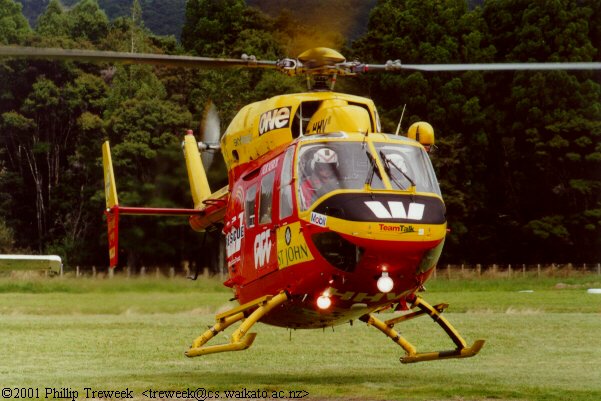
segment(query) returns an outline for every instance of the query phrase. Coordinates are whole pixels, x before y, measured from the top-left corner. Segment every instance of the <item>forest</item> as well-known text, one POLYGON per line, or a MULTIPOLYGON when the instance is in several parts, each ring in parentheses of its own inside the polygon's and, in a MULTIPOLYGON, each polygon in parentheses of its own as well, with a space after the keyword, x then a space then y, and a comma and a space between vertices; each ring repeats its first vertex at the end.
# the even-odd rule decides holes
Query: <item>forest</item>
MULTIPOLYGON (((304 80, 262 71, 199 70, 17 59, 0 61, 0 252, 52 253, 62 256, 67 267, 108 265, 100 143, 110 138, 121 204, 133 206, 191 207, 191 200, 180 143, 186 128, 197 131, 206 105, 212 100, 220 112, 222 131, 236 112, 246 104, 278 94, 305 91, 304 80)), ((378 107, 384 131, 394 132, 404 107, 403 129, 419 119, 430 122, 437 132, 437 148, 431 155, 447 207, 449 230, 441 263, 597 263, 601 258, 601 79, 599 71, 473 72, 449 73, 410 72, 339 79, 337 90, 372 98, 378 107)), ((133 0, 125 16, 110 19, 97 0, 80 0, 67 9, 57 0, 50 0, 32 28, 19 1, 0 0, 0 44, 230 57, 248 54, 267 59, 295 56, 309 47, 326 46, 340 50, 347 58, 378 63, 399 59, 406 63, 462 63, 601 60, 601 0, 563 0, 534 2, 527 0, 485 1, 475 7, 464 0, 378 0, 370 11, 367 28, 357 37, 323 18, 332 12, 314 8, 301 18, 287 11, 265 13, 241 0, 186 0, 181 40, 153 33, 143 22, 142 15, 156 10, 152 2, 133 0)), ((120 245, 124 253, 123 262, 136 269, 143 265, 181 266, 183 261, 215 267, 218 232, 203 234, 192 232, 185 219, 132 217, 122 220, 120 245)), ((224 184, 221 172, 209 171, 215 189, 224 184)), ((357 12, 341 6, 337 12, 357 12)))
MULTIPOLYGON (((141 0, 140 4, 142 8, 142 19, 146 27, 152 32, 159 35, 173 35, 179 38, 184 21, 185 3, 186 0, 141 0)), ((132 0, 98 0, 98 5, 106 14, 111 21, 119 17, 131 16, 132 0)), ((38 17, 45 12, 51 0, 17 0, 16 2, 21 4, 23 13, 28 20, 31 26, 35 28, 38 17)), ((74 7, 80 0, 61 0, 61 4, 67 8, 74 7)))

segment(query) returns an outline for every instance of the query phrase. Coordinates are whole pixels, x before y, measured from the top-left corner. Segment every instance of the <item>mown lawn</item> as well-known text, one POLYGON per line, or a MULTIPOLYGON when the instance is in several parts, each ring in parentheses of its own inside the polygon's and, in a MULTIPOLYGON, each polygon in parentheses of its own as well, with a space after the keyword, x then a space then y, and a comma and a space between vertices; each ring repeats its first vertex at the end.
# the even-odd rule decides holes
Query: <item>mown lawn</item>
MULTIPOLYGON (((192 282, 182 279, 164 280, 116 278, 112 280, 73 279, 0 279, 0 347, 3 357, 0 367, 0 387, 35 387, 43 400, 46 388, 75 390, 83 400, 85 387, 97 390, 132 390, 137 399, 148 399, 142 393, 146 390, 179 390, 203 388, 224 399, 226 390, 246 390, 249 396, 265 391, 269 396, 304 390, 310 394, 303 399, 406 400, 601 400, 601 295, 587 294, 586 288, 601 288, 601 277, 591 275, 566 279, 438 280, 431 282, 424 296, 430 303, 449 302, 451 306, 446 314, 469 343, 481 337, 488 342, 476 358, 400 365, 402 350, 377 331, 360 322, 327 330, 291 331, 258 324, 255 344, 247 351, 213 355, 190 359, 183 355, 193 338, 214 321, 213 314, 232 305, 230 293, 214 281, 192 282)), ((397 327, 422 350, 448 349, 451 345, 432 321, 422 318, 397 327)), ((213 340, 226 342, 224 334, 213 340)))

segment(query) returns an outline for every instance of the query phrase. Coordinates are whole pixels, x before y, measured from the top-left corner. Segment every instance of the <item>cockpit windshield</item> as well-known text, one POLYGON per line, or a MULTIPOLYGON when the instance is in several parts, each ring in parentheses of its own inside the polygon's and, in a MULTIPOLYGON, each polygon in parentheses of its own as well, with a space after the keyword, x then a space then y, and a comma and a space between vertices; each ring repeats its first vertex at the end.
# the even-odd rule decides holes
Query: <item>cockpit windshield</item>
POLYGON ((435 193, 441 196, 440 188, 437 181, 429 158, 422 148, 408 145, 385 143, 374 143, 378 156, 382 162, 390 180, 393 189, 402 190, 406 190, 411 186, 415 186, 417 192, 422 192, 435 193))
POLYGON ((417 192, 429 192, 441 195, 429 158, 421 147, 388 142, 374 143, 378 156, 374 156, 366 142, 333 141, 304 144, 300 149, 297 161, 298 165, 300 209, 305 211, 320 197, 335 190, 343 189, 347 190, 363 189, 367 183, 371 189, 378 190, 386 189, 376 162, 376 157, 380 160, 390 180, 393 190, 408 190, 411 186, 415 186, 417 192))

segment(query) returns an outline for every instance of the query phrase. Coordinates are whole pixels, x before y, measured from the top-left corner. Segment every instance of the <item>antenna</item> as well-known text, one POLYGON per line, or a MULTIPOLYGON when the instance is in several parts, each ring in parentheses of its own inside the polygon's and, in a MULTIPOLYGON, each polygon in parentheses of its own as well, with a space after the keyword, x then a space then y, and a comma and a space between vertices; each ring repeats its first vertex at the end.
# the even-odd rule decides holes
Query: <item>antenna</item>
POLYGON ((405 110, 406 106, 406 104, 404 104, 401 116, 396 130, 396 135, 398 136, 400 132, 401 125, 405 110))

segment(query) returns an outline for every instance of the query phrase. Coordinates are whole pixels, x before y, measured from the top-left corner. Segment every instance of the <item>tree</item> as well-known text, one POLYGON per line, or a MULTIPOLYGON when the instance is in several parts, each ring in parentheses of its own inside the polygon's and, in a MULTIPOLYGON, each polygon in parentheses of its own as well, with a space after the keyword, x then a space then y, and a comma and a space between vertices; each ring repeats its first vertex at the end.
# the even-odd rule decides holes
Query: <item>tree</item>
POLYGON ((4 45, 11 44, 20 44, 30 33, 29 23, 21 13, 21 5, 11 0, 0 0, 0 44, 4 45))
MULTIPOLYGON (((481 72, 428 74, 416 72, 396 75, 384 74, 359 79, 363 94, 371 96, 381 108, 380 115, 384 130, 394 132, 403 108, 406 103, 405 127, 416 121, 427 120, 433 125, 437 133, 438 148, 432 157, 445 199, 451 232, 447 240, 447 249, 444 256, 455 260, 466 257, 465 248, 478 243, 482 236, 490 237, 494 234, 478 224, 487 207, 487 184, 493 173, 488 167, 489 141, 486 120, 487 110, 481 98, 487 89, 481 72)), ((463 0, 442 3, 435 1, 404 1, 390 0, 380 2, 371 12, 366 35, 354 42, 351 56, 380 63, 386 60, 402 59, 404 63, 450 63, 487 61, 495 50, 486 42, 486 28, 479 9, 469 11, 463 0)), ((482 257, 474 245, 474 257, 482 257)))
POLYGON ((182 43, 185 48, 203 56, 229 56, 228 51, 234 44, 238 35, 244 28, 243 14, 246 7, 244 0, 189 0, 186 4, 185 24, 182 30, 182 43))
MULTIPOLYGON (((555 71, 551 72, 525 72, 499 75, 489 90, 505 101, 496 102, 497 113, 502 113, 501 121, 512 123, 498 128, 499 149, 503 149, 504 155, 501 166, 507 166, 505 177, 497 183, 499 194, 504 194, 504 208, 498 201, 491 206, 502 208, 507 224, 513 227, 514 249, 534 260, 565 261, 567 254, 584 262, 599 258, 601 227, 599 219, 601 200, 599 196, 601 185, 599 149, 594 146, 601 134, 601 110, 598 106, 601 96, 601 87, 590 72, 573 73, 555 71)), ((593 11, 586 3, 563 1, 541 4, 518 0, 506 3, 485 2, 484 16, 490 28, 492 44, 502 50, 506 61, 591 61, 598 52, 591 40, 590 29, 596 25, 589 22, 593 11)))
POLYGON ((13 250, 13 246, 14 242, 12 230, 7 226, 3 218, 0 218, 0 253, 11 253, 13 250))
POLYGON ((64 11, 59 0, 51 0, 44 12, 38 17, 36 25, 36 31, 43 36, 69 36, 69 25, 67 15, 64 11))
POLYGON ((140 4, 138 0, 134 0, 132 5, 131 14, 131 45, 130 52, 134 53, 136 49, 137 36, 138 38, 140 36, 139 32, 143 26, 142 13, 142 9, 140 4))
MULTIPOLYGON (((384 128, 394 129, 402 103, 407 102, 408 122, 426 118, 437 130, 438 150, 432 156, 446 201, 451 232, 444 257, 452 261, 495 262, 563 261, 570 254, 573 261, 597 260, 599 247, 599 150, 596 146, 601 116, 599 106, 599 85, 588 72, 574 73, 557 72, 407 74, 403 76, 375 76, 362 81, 370 94, 383 109, 380 113, 384 128), (575 251, 584 244, 583 251, 575 251)), ((588 61, 596 57, 598 50, 590 39, 596 35, 596 24, 589 22, 598 9, 590 2, 571 2, 535 3, 523 0, 485 2, 484 7, 468 11, 464 2, 402 1, 380 1, 372 11, 367 34, 353 44, 354 55, 376 61, 401 58, 404 63, 429 63, 507 61, 588 61)))
POLYGON ((100 8, 96 0, 81 0, 69 13, 69 22, 70 36, 75 39, 82 39, 87 40, 93 43, 98 43, 108 34, 109 22, 107 15, 100 8))

